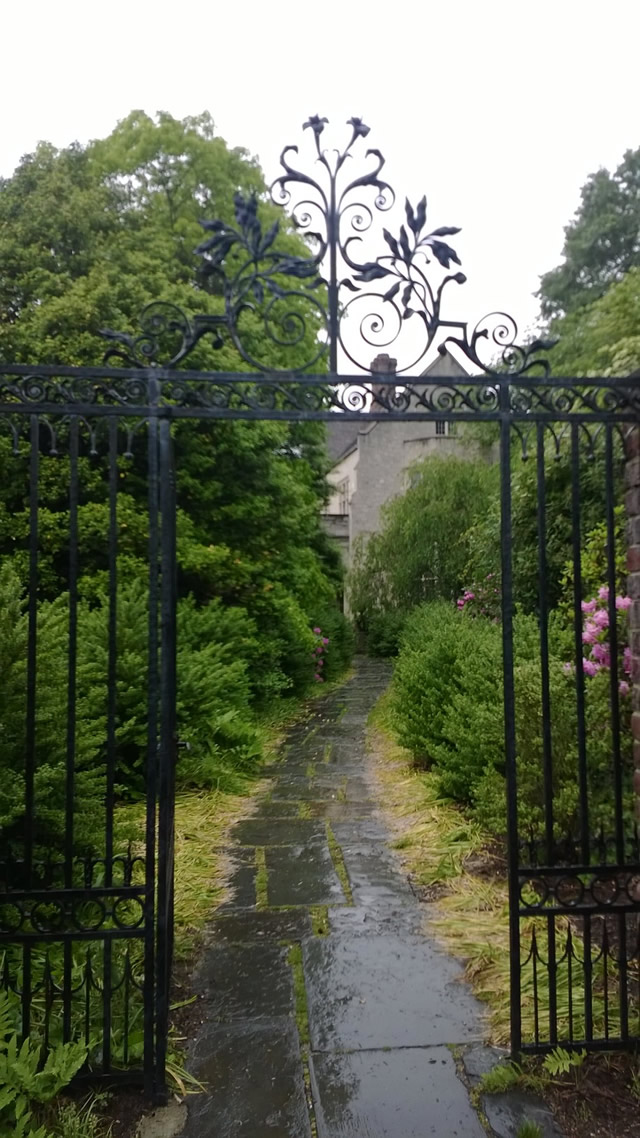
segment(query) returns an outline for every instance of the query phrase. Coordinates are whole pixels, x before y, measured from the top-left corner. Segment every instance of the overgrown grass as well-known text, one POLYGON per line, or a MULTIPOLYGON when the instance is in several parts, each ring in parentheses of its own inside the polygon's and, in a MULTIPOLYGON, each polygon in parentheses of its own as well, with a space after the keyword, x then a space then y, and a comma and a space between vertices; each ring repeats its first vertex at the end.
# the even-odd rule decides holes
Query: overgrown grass
MULTIPOLYGON (((476 823, 467 819, 458 807, 438 795, 436 775, 413 768, 410 754, 394 742, 387 721, 388 696, 382 696, 369 719, 369 748, 378 759, 377 774, 383 788, 385 806, 395 825, 397 847, 412 879, 423 886, 444 886, 428 916, 429 928, 444 949, 465 961, 465 973, 476 995, 488 1005, 492 1042, 504 1046, 510 1039, 510 990, 509 911, 506 878, 500 861, 491 850, 491 841, 476 823)), ((573 957, 570 970, 565 953, 568 923, 556 921, 556 989, 559 1038, 568 1037, 571 1015, 574 1039, 584 1030, 585 992, 581 939, 573 928, 573 957)), ((536 1038, 534 987, 536 986, 540 1035, 547 1031, 549 1010, 549 977, 545 964, 538 963, 535 973, 531 960, 522 973, 522 1029, 525 1042, 536 1038)), ((548 950, 547 921, 540 917, 521 922, 522 962, 526 964, 534 934, 543 958, 548 950)), ((605 1031, 604 977, 601 964, 593 976, 592 1007, 594 1035, 605 1031)), ((608 1026, 611 1035, 620 1029, 615 1006, 616 975, 611 963, 606 976, 610 1004, 608 1026)))

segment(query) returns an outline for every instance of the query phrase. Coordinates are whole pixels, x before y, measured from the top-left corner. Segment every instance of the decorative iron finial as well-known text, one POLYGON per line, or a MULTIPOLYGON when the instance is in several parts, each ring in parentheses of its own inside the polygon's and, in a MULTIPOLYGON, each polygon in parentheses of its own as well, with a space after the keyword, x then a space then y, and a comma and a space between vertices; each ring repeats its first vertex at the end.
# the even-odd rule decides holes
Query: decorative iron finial
POLYGON ((328 362, 329 372, 337 376, 341 354, 357 369, 368 370, 371 350, 409 343, 410 357, 397 373, 418 375, 431 351, 453 348, 476 370, 517 375, 536 369, 546 375, 551 370, 543 354, 553 343, 539 340, 527 346, 517 346, 517 323, 505 313, 491 313, 470 329, 466 322, 448 320, 443 313, 443 296, 450 283, 465 283, 457 251, 448 241, 461 230, 447 225, 428 230, 426 196, 415 207, 407 200, 397 236, 382 226, 383 249, 373 260, 364 257, 377 213, 388 213, 396 203, 393 188, 380 176, 386 162, 378 148, 364 151, 365 170, 354 177, 351 162, 370 129, 358 116, 347 120, 350 133, 343 150, 323 147, 327 118, 313 114, 302 126, 313 135, 315 158, 308 171, 301 166, 297 145, 285 146, 279 161, 283 171, 269 189, 273 203, 288 208, 295 226, 309 244, 308 256, 291 254, 279 248, 280 223, 276 221, 263 233, 257 197, 235 196, 235 226, 219 220, 201 222, 208 236, 195 250, 203 259, 202 278, 215 286, 222 312, 189 318, 173 305, 155 303, 143 311, 140 336, 104 332, 113 342, 107 353, 136 366, 163 361, 171 368, 183 360, 206 334, 218 348, 229 338, 245 362, 258 371, 273 372, 273 344, 292 355, 287 372, 322 371, 328 362), (406 335, 409 320, 414 331, 406 335))

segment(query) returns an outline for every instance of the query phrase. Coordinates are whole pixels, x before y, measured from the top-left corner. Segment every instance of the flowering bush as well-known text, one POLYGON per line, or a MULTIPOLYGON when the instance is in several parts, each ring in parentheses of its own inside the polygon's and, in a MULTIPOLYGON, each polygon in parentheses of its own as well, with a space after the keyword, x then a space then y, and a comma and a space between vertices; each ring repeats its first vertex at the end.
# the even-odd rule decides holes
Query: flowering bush
POLYGON ((465 590, 461 597, 457 601, 457 608, 462 611, 466 609, 474 614, 485 616, 498 621, 500 614, 501 593, 499 585, 499 576, 494 573, 488 573, 481 583, 474 583, 470 589, 465 590))
POLYGON ((324 682, 323 670, 325 663, 325 654, 329 644, 329 638, 323 635, 322 629, 317 625, 313 630, 313 634, 315 638, 315 645, 312 654, 315 669, 314 680, 318 683, 324 682))
MULTIPOLYGON (((598 589, 598 595, 581 604, 584 621, 582 636, 582 641, 585 654, 583 658, 583 671, 586 676, 593 677, 603 670, 609 670, 611 666, 611 653, 609 640, 610 612, 609 587, 603 586, 598 589)), ((622 665, 624 673, 629 676, 631 672, 631 650, 624 642, 626 638, 627 612, 632 603, 631 597, 623 595, 615 595, 615 609, 617 613, 618 646, 624 645, 622 655, 622 665)), ((627 679, 622 679, 619 684, 619 690, 622 695, 627 695, 630 689, 627 679)), ((575 666, 569 662, 564 665, 565 673, 572 674, 575 666)))

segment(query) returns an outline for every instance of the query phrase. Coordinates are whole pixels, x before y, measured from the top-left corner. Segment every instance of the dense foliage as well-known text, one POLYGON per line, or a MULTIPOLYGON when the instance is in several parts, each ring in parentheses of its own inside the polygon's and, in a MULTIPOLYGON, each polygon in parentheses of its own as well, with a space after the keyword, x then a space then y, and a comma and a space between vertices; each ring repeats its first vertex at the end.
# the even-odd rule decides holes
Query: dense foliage
MULTIPOLYGON (((196 785, 217 785, 240 774, 261 753, 257 717, 281 697, 300 696, 341 672, 350 654, 350 635, 336 601, 342 584, 339 558, 320 529, 326 459, 321 423, 182 421, 174 429, 177 476, 179 732, 191 749, 182 754, 178 777, 196 785), (317 627, 323 640, 322 669, 317 677, 317 627)), ((45 142, 23 159, 12 177, 0 181, 0 356, 7 361, 92 365, 105 349, 101 328, 137 333, 140 310, 151 301, 169 300, 190 314, 220 312, 224 301, 215 280, 205 283, 194 250, 202 238, 201 218, 219 218, 234 224, 234 194, 256 194, 263 228, 281 222, 275 245, 294 258, 308 252, 282 213, 268 202, 261 170, 244 151, 228 149, 208 115, 182 120, 134 112, 106 139, 58 151, 45 142)), ((36 679, 36 778, 37 840, 42 849, 60 844, 64 826, 65 762, 68 721, 69 454, 67 425, 61 422, 55 440, 43 422, 39 441, 38 668, 36 679)), ((78 645, 75 732, 75 842, 80 852, 96 841, 95 813, 103 799, 107 748, 109 472, 107 430, 98 425, 94 439, 81 427, 78 520, 78 645)), ((116 790, 119 797, 143 793, 146 767, 148 511, 146 434, 138 428, 130 448, 123 429, 117 444, 117 536, 116 790)), ((5 840, 18 841, 23 824, 27 615, 24 602, 29 558, 29 453, 24 440, 15 454, 11 437, 0 433, 0 659, 3 663, 0 822, 5 840)), ((280 343, 267 345, 259 316, 247 313, 243 326, 247 349, 276 367, 295 366, 296 354, 280 343)), ((190 358, 190 367, 239 371, 248 368, 233 345, 202 340, 190 358)), ((318 327, 310 308, 299 352, 305 359, 318 327)))
POLYGON ((356 549, 349 584, 350 607, 359 625, 371 634, 371 649, 384 654, 394 650, 404 615, 419 602, 440 597, 455 600, 464 584, 469 556, 468 533, 479 510, 483 510, 497 484, 497 469, 486 462, 434 457, 418 462, 411 468, 409 490, 384 506, 382 530, 356 549))
MULTIPOLYGON (((511 547, 515 606, 514 643, 515 720, 519 827, 522 838, 545 836, 545 731, 553 759, 551 789, 556 839, 577 838, 581 826, 579 795, 579 695, 584 675, 584 729, 590 835, 614 832, 614 703, 618 700, 626 824, 633 825, 630 676, 627 618, 625 521, 622 500, 623 447, 616 433, 613 446, 614 549, 618 659, 613 661, 610 644, 609 557, 605 494, 606 473, 602 430, 579 434, 578 483, 573 482, 570 432, 561 428, 544 432, 544 560, 540 559, 539 471, 534 434, 514 438, 511 478, 511 547), (544 673, 539 622, 541 567, 544 575, 548 623, 548 688, 550 715, 545 725, 543 710, 544 673), (579 511, 579 536, 582 664, 577 669, 574 590, 576 546, 572 510, 579 511)), ((421 504, 409 494, 389 507, 383 534, 358 564, 355 581, 365 596, 363 566, 369 569, 375 611, 356 609, 380 652, 399 647, 392 688, 393 721, 400 742, 436 772, 442 793, 461 803, 495 835, 506 831, 505 761, 500 570, 501 548, 500 499, 489 481, 448 525, 439 524, 441 540, 447 535, 446 564, 456 567, 457 597, 434 580, 433 556, 415 536, 444 491, 442 471, 425 463, 421 504), (391 545, 402 545, 401 526, 408 539, 396 566, 391 545), (381 548, 389 552, 386 562, 377 553, 381 548), (413 589, 398 587, 409 578, 413 589), (415 558, 407 549, 413 540, 415 558)), ((580 210, 567 228, 563 264, 542 278, 540 294, 547 333, 560 338, 550 357, 556 375, 579 377, 623 375, 640 368, 640 152, 629 150, 613 176, 601 169, 583 187, 580 210)))
MULTIPOLYGON (((438 602, 416 608, 407 620, 392 686, 392 715, 399 741, 437 772, 442 793, 469 807, 484 826, 500 836, 506 833, 506 810, 501 627, 494 620, 438 602)), ((514 646, 515 713, 519 828, 523 838, 545 835, 542 671, 538 625, 534 617, 521 615, 515 621, 514 646)), ((613 744, 610 696, 610 660, 606 632, 607 608, 595 598, 586 602, 584 638, 585 718, 591 833, 612 833, 614 805, 612 764, 613 744)), ((572 651, 572 626, 559 614, 552 620, 549 659, 549 682, 553 768, 554 833, 559 841, 580 833, 576 685, 572 651)), ((622 721, 622 753, 628 819, 632 819, 630 708, 628 679, 619 680, 622 721)), ((619 596, 619 634, 624 643, 628 598, 619 596)), ((628 676, 628 656, 621 653, 618 675, 628 676)))

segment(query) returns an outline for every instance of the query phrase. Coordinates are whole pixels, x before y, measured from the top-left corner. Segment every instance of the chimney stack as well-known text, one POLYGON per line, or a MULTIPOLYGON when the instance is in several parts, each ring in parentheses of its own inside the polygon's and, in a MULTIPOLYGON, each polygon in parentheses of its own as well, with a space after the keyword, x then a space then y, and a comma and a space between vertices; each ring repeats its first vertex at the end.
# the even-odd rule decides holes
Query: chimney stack
MULTIPOLYGON (((370 369, 372 375, 381 375, 396 376, 397 360, 391 357, 386 353, 381 353, 371 362, 370 369)), ((391 389, 388 384, 380 384, 372 383, 371 388, 372 394, 375 401, 378 396, 382 396, 382 402, 377 404, 378 409, 384 405, 384 398, 389 394, 391 389)))

